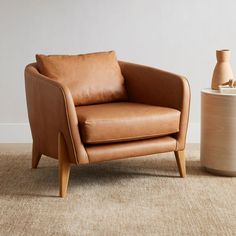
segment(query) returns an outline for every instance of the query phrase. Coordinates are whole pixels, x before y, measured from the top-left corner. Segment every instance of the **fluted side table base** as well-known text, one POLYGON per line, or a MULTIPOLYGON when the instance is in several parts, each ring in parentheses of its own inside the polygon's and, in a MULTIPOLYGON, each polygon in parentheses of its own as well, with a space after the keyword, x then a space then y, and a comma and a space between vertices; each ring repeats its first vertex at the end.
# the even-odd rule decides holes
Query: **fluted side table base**
POLYGON ((217 175, 230 176, 236 176, 236 94, 222 94, 215 90, 206 89, 201 92, 201 148, 200 152, 201 164, 206 170, 212 173, 217 175))

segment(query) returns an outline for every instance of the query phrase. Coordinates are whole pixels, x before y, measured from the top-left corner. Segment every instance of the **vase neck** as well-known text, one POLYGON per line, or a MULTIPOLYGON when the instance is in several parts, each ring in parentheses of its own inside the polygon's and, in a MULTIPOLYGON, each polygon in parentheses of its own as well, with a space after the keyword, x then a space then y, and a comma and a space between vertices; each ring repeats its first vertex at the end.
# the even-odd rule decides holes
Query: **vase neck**
POLYGON ((230 58, 230 50, 217 50, 216 53, 217 62, 229 62, 230 58))

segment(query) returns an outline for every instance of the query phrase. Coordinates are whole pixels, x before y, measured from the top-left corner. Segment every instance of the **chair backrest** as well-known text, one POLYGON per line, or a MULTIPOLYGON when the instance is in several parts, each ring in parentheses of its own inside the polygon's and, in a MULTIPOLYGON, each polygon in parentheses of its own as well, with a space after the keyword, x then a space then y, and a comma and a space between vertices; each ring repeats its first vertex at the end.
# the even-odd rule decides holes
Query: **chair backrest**
POLYGON ((58 80, 69 88, 71 92, 75 105, 85 105, 119 101, 123 101, 127 99, 124 81, 124 77, 123 77, 114 51, 110 51, 108 52, 101 52, 79 55, 44 55, 40 54, 36 55, 37 67, 40 73, 54 80, 58 80))

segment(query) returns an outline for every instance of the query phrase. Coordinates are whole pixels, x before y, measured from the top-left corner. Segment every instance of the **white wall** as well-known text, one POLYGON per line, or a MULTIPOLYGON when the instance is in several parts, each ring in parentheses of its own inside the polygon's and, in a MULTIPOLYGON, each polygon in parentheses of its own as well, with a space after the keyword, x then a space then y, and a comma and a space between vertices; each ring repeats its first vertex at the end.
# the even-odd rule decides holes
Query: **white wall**
POLYGON ((117 1, 113 0, 28 0, 0 0, 0 138, 0 142, 27 142, 31 140, 28 124, 25 97, 23 71, 26 64, 32 62, 36 53, 55 54, 74 54, 115 49, 120 59, 157 67, 185 75, 189 79, 192 91, 192 98, 189 136, 187 141, 192 142, 199 141, 200 104, 200 90, 205 87, 209 87, 215 60, 215 49, 228 48, 232 49, 232 67, 236 74, 236 2, 232 0, 200 0, 196 1, 182 0, 121 0, 117 1))

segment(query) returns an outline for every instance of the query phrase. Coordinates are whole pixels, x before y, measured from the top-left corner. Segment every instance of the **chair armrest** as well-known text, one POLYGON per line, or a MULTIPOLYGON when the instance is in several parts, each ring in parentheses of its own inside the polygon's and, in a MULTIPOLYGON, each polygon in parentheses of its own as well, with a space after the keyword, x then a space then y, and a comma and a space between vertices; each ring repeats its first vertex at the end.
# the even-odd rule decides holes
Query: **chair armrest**
POLYGON ((78 121, 73 100, 69 89, 60 83, 40 74, 37 69, 35 64, 29 64, 25 70, 25 84, 28 113, 29 120, 34 144, 38 151, 43 154, 56 158, 58 158, 58 135, 60 131, 64 137, 66 144, 70 162, 78 164, 81 163, 88 163, 88 157, 80 138, 78 125, 78 121))
POLYGON ((187 79, 181 76, 150 67, 119 61, 122 73, 125 78, 125 82, 128 95, 130 101, 139 103, 143 103, 152 105, 168 107, 176 109, 181 112, 179 133, 176 134, 177 145, 176 150, 183 150, 185 146, 186 136, 187 129, 189 116, 190 98, 190 88, 187 79))

